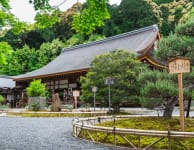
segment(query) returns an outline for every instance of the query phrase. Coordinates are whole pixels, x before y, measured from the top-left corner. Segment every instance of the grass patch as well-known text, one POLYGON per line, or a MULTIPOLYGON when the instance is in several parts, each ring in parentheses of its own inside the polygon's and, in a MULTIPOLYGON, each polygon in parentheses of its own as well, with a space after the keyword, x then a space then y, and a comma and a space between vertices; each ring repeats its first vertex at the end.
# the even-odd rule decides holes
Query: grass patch
POLYGON ((85 112, 84 113, 82 112, 78 113, 68 112, 58 112, 60 113, 56 112, 39 112, 41 111, 36 112, 30 111, 32 112, 28 111, 30 112, 8 112, 8 115, 13 116, 29 117, 90 117, 99 116, 103 116, 106 114, 104 113, 96 113, 96 114, 88 112, 89 113, 85 112))
MULTIPOLYGON (((129 119, 115 120, 115 126, 113 121, 112 121, 101 123, 100 126, 112 127, 114 126, 117 128, 128 128, 135 129, 152 130, 167 130, 180 131, 179 117, 174 117, 171 119, 167 120, 162 117, 133 117, 129 119)), ((194 132, 194 119, 192 118, 186 118, 185 123, 185 127, 186 125, 185 131, 192 132, 194 132)))
MULTIPOLYGON (((158 130, 162 131, 167 130, 180 131, 179 118, 177 117, 172 118, 174 119, 166 120, 161 117, 136 117, 134 118, 124 119, 120 120, 116 120, 115 123, 112 121, 102 123, 97 125, 98 126, 112 127, 121 128, 139 129, 148 130, 158 130)), ((124 140, 121 135, 117 135, 111 134, 109 134, 102 132, 89 131, 95 141, 112 144, 114 144, 114 139, 115 137, 116 138, 116 143, 117 145, 130 147, 129 143, 124 140)), ((126 138, 137 147, 143 148, 159 139, 159 138, 155 137, 141 136, 140 137, 135 135, 125 135, 126 138), (139 144, 139 137, 141 142, 139 144)), ((168 140, 169 139, 165 138, 153 146, 152 149, 168 149, 168 140)), ((185 127, 186 125, 185 131, 192 132, 194 132, 194 119, 192 118, 187 118, 185 122, 185 127)), ((180 140, 183 144, 191 149, 194 149, 194 139, 190 138, 184 138, 180 140)), ((175 140, 171 139, 172 143, 171 142, 172 150, 185 150, 185 148, 175 140)), ((90 138, 86 131, 83 130, 81 135, 83 138, 90 139, 90 138)))

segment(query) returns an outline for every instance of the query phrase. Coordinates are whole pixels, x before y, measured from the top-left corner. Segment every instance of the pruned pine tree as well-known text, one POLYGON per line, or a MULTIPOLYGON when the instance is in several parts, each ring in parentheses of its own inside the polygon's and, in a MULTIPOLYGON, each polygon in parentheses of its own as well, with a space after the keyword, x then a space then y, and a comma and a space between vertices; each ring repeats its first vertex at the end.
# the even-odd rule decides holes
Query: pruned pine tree
POLYGON ((164 106, 164 110, 163 117, 167 119, 171 118, 172 116, 172 114, 175 104, 177 104, 178 100, 178 94, 177 81, 176 77, 164 71, 164 72, 153 70, 148 70, 148 71, 141 74, 140 74, 139 78, 139 82, 141 86, 141 96, 142 96, 141 100, 141 104, 146 107, 151 108, 157 107, 160 106, 164 106))
POLYGON ((98 89, 98 90, 96 94, 97 98, 96 98, 98 102, 99 102, 103 105, 108 106, 109 95, 108 92, 108 85, 105 84, 105 79, 106 81, 107 77, 112 78, 112 79, 114 83, 110 85, 111 101, 111 107, 113 107, 115 111, 119 111, 121 103, 127 101, 132 101, 131 96, 138 95, 139 91, 139 86, 135 85, 137 84, 137 78, 140 72, 145 69, 145 67, 141 62, 136 59, 136 56, 128 51, 120 50, 115 50, 107 54, 103 54, 98 56, 92 61, 89 72, 87 73, 85 77, 81 77, 81 87, 82 91, 81 100, 87 102, 91 103, 93 102, 93 98, 92 87, 97 85, 98 89))

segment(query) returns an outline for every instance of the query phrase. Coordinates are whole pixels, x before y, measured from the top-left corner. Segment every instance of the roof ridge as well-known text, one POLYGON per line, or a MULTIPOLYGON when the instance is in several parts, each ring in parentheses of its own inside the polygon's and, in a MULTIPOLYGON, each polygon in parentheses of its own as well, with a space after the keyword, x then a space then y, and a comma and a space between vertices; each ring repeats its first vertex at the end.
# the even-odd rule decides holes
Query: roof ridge
POLYGON ((0 75, 0 78, 12 79, 10 76, 4 75, 0 75))
POLYGON ((146 31, 151 30, 149 29, 153 29, 154 33, 156 31, 158 31, 158 26, 159 25, 155 24, 151 26, 150 26, 135 30, 127 32, 113 36, 105 38, 106 39, 99 40, 84 44, 81 44, 73 46, 67 48, 63 48, 61 52, 62 53, 72 50, 88 46, 97 44, 112 40, 116 39, 130 35, 132 35, 146 31))

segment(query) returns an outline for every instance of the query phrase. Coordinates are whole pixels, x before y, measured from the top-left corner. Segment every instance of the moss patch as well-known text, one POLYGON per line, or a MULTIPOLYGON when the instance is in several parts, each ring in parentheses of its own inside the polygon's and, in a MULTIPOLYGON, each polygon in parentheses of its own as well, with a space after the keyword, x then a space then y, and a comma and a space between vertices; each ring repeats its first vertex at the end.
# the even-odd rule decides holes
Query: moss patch
POLYGON ((60 113, 54 112, 8 112, 8 115, 13 116, 29 117, 90 117, 99 116, 103 116, 106 114, 104 113, 96 113, 96 114, 88 112, 89 113, 84 112, 84 113, 79 112, 81 113, 77 113, 59 112, 60 113))
MULTIPOLYGON (((108 127, 125 128, 135 129, 152 130, 158 130, 162 131, 167 130, 180 131, 179 118, 177 117, 174 118, 169 120, 165 120, 164 118, 160 117, 135 117, 137 118, 132 118, 120 120, 116 120, 114 125, 114 121, 111 121, 99 124, 96 126, 104 126, 108 127)), ((129 143, 122 137, 122 135, 106 134, 108 133, 90 131, 91 136, 92 136, 95 141, 109 143, 114 144, 114 139, 116 139, 116 143, 117 145, 131 147, 129 143)), ((125 135, 126 138, 137 147, 143 148, 159 139, 159 137, 138 136, 134 135, 125 135), (139 138, 140 140, 142 142, 139 142, 139 138)), ((165 138, 153 146, 152 149, 168 149, 168 140, 169 139, 165 138)), ((192 118, 187 118, 185 122, 186 129, 185 130, 189 132, 194 132, 194 119, 192 118)), ((184 138, 180 140, 183 144, 191 149, 194 149, 194 139, 190 138, 184 138)), ((174 150, 183 150, 185 149, 180 143, 173 139, 171 139, 172 144, 171 142, 172 148, 174 150)), ((86 131, 81 131, 84 132, 80 135, 86 139, 90 139, 90 137, 87 133, 86 131)))
MULTIPOLYGON (((169 130, 180 131, 179 117, 175 117, 171 119, 167 120, 161 117, 134 117, 134 118, 118 120, 115 121, 115 126, 113 121, 105 122, 106 123, 101 123, 100 126, 112 127, 114 126, 118 128, 128 128, 135 129, 152 130, 169 130)), ((187 118, 185 122, 185 127, 186 125, 185 131, 192 132, 194 132, 194 119, 192 118, 187 118)))

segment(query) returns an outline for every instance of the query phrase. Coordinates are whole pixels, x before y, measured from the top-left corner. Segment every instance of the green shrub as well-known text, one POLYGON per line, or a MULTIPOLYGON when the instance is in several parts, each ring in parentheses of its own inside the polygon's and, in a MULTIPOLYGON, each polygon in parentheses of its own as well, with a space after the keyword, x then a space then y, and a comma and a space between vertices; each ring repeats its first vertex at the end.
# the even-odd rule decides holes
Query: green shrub
POLYGON ((67 104, 62 107, 65 109, 69 109, 71 112, 73 108, 73 105, 69 104, 67 104))
POLYGON ((4 101, 4 98, 1 94, 0 97, 0 103, 4 101))
POLYGON ((45 97, 46 95, 46 86, 43 82, 42 84, 40 79, 38 80, 33 80, 30 84, 28 88, 27 86, 27 92, 28 96, 33 97, 40 96, 45 97))
POLYGON ((6 105, 2 105, 0 108, 3 109, 7 109, 9 107, 6 105))
POLYGON ((36 103, 31 105, 33 111, 39 111, 41 107, 39 103, 36 103))

